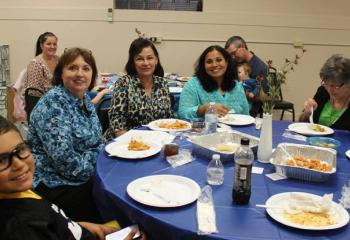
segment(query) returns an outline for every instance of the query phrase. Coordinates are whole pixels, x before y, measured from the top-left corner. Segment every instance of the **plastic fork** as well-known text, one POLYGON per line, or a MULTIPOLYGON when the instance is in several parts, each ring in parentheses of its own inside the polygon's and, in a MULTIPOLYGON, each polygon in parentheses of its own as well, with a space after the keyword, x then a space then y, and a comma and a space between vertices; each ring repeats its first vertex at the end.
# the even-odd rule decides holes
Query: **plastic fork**
POLYGON ((314 110, 312 105, 311 109, 311 113, 309 117, 309 122, 312 124, 314 124, 313 118, 313 114, 314 110))

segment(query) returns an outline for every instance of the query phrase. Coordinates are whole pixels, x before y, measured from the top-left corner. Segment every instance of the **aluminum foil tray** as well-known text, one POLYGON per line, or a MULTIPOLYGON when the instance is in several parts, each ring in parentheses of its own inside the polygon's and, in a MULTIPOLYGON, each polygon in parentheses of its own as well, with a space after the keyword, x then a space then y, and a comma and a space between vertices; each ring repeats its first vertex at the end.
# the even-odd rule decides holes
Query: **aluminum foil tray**
POLYGON ((227 142, 227 141, 237 146, 237 150, 239 149, 240 141, 242 137, 246 137, 250 139, 250 146, 254 152, 256 150, 259 142, 259 138, 241 132, 235 131, 230 132, 226 132, 216 133, 198 136, 190 136, 189 139, 193 145, 193 150, 194 154, 201 156, 209 160, 211 160, 213 154, 219 154, 222 162, 229 161, 234 161, 234 152, 230 152, 220 151, 217 149, 218 145, 227 142))
POLYGON ((329 176, 336 172, 336 150, 313 146, 287 143, 280 143, 277 147, 273 153, 270 161, 275 167, 277 173, 287 176, 289 178, 293 178, 313 182, 322 182, 328 180, 329 176), (333 169, 329 172, 325 172, 294 166, 289 166, 285 164, 287 160, 295 156, 300 156, 304 157, 308 159, 318 159, 322 162, 328 163, 333 169))

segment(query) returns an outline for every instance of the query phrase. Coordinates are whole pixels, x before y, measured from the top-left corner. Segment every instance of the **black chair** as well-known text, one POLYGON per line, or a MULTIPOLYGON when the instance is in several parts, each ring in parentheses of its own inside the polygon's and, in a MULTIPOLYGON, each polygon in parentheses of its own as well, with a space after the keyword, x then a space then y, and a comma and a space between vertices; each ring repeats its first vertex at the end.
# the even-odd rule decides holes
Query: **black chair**
POLYGON ((279 95, 278 99, 275 103, 274 109, 278 110, 282 110, 281 116, 280 120, 283 120, 285 110, 286 111, 292 113, 292 120, 295 121, 295 112, 294 105, 292 102, 286 101, 283 99, 282 88, 281 83, 278 82, 277 79, 277 72, 276 68, 270 67, 269 68, 269 75, 271 75, 273 83, 276 84, 280 84, 279 90, 279 95))
POLYGON ((110 108, 111 104, 111 97, 109 96, 103 98, 97 107, 97 113, 102 129, 102 133, 105 133, 109 126, 109 117, 108 112, 110 108))
POLYGON ((24 95, 25 103, 25 110, 27 114, 27 118, 29 122, 30 119, 30 115, 35 106, 44 93, 44 92, 36 88, 27 88, 25 91, 24 95))

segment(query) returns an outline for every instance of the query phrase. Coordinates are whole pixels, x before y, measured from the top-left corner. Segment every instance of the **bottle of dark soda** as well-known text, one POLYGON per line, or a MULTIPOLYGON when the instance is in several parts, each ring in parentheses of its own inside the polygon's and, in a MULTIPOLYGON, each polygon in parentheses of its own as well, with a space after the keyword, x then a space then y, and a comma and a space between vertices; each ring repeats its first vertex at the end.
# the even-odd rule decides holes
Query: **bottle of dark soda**
POLYGON ((234 159, 235 163, 234 172, 234 179, 232 195, 233 202, 237 204, 248 204, 251 194, 251 180, 252 164, 254 159, 254 155, 252 151, 249 146, 249 138, 241 138, 241 147, 239 151, 235 153, 234 159))

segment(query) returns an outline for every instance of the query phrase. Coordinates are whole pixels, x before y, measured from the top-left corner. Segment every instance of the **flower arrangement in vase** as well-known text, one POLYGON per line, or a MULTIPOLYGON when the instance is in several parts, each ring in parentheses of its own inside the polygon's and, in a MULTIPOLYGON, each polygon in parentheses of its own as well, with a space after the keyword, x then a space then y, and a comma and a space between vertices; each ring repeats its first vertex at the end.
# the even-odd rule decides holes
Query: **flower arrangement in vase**
POLYGON ((273 66, 273 60, 267 60, 268 67, 268 71, 267 80, 269 86, 269 90, 266 96, 263 100, 263 112, 266 113, 272 114, 275 105, 278 100, 280 100, 281 94, 281 87, 283 83, 286 83, 287 75, 290 71, 294 71, 296 66, 307 50, 304 48, 300 48, 301 53, 296 54, 293 60, 286 58, 282 67, 279 69, 273 66))

